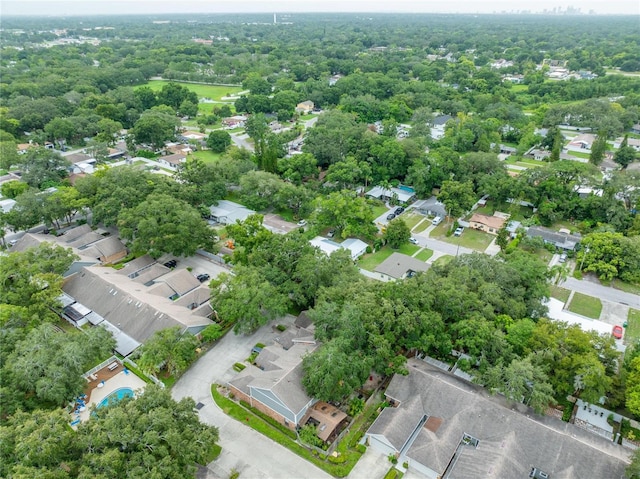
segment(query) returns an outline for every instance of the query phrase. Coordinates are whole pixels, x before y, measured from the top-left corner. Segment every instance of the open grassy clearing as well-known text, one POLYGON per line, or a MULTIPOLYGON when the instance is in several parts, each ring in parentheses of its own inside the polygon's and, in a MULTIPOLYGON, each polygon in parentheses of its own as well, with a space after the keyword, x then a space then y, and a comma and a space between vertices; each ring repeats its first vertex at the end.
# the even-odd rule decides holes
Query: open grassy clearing
POLYGON ((496 210, 497 211, 511 214, 510 219, 517 221, 522 221, 533 216, 533 209, 529 207, 518 205, 516 206, 510 203, 502 202, 499 203, 492 200, 488 200, 485 206, 478 207, 475 211, 477 213, 492 216, 496 210))
POLYGON ((222 157, 222 153, 215 153, 210 150, 202 150, 192 153, 191 157, 199 159, 206 163, 213 163, 217 161, 222 157))
POLYGON ((410 230, 418 224, 424 217, 424 216, 414 211, 410 211, 400 215, 400 217, 406 224, 410 230))
POLYGON ((435 260, 432 265, 445 265, 452 261, 454 258, 454 256, 448 255, 443 255, 435 260))
POLYGON ((589 159, 590 155, 590 153, 582 152, 581 151, 569 150, 567 153, 572 156, 579 158, 585 159, 589 159))
POLYGON ((556 286, 551 286, 550 291, 551 297, 559 300, 565 303, 568 299, 570 295, 571 291, 565 288, 560 287, 556 286))
POLYGON ((429 248, 424 248, 423 250, 418 253, 415 257, 417 259, 425 262, 429 260, 433 254, 433 250, 427 249, 429 248))
POLYGON ((421 249, 420 247, 409 243, 401 245, 399 249, 395 250, 388 246, 389 245, 383 247, 378 251, 374 253, 364 255, 358 262, 359 267, 368 271, 373 271, 380 264, 395 252, 411 256, 421 249))
POLYGON ((630 308, 628 314, 627 323, 627 327, 625 333, 625 342, 628 344, 634 343, 640 339, 640 310, 630 308))
POLYGON ((569 311, 573 312, 592 319, 599 319, 602 309, 602 304, 600 300, 596 298, 576 292, 573 297, 568 307, 569 311))
POLYGON ((433 230, 432 229, 430 237, 435 239, 452 244, 476 250, 477 251, 484 251, 495 237, 491 235, 471 228, 466 228, 460 237, 452 236, 446 236, 446 232, 450 229, 450 225, 442 223, 433 230))
POLYGON ((431 220, 427 217, 423 222, 418 224, 418 226, 411 232, 415 233, 419 233, 425 231, 430 225, 431 227, 431 220))
POLYGON ((150 80, 145 84, 140 86, 149 86, 152 90, 157 91, 161 90, 164 85, 171 83, 177 83, 188 88, 191 91, 195 92, 198 96, 198 98, 207 98, 213 100, 221 101, 222 97, 228 96, 230 94, 236 94, 243 90, 242 87, 196 84, 177 81, 157 80, 150 80))

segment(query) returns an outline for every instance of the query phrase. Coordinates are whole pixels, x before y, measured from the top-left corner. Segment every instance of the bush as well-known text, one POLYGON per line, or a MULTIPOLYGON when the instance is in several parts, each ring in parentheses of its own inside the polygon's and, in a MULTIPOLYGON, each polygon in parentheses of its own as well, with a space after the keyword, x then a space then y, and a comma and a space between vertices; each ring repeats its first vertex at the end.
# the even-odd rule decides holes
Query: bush
POLYGON ((215 323, 208 326, 201 331, 200 335, 202 342, 207 343, 214 342, 222 336, 222 329, 220 325, 215 323))
POLYGON ((236 363, 233 365, 233 369, 239 372, 240 372, 246 368, 246 365, 245 365, 241 363, 236 363))
POLYGON ((281 332, 283 332, 287 329, 286 326, 280 324, 279 323, 276 327, 277 330, 281 332))
POLYGON ((398 472, 395 468, 391 468, 386 474, 384 477, 384 479, 396 479, 398 472))
POLYGON ((366 447, 364 444, 357 444, 355 448, 358 453, 364 454, 365 453, 367 448, 366 447))

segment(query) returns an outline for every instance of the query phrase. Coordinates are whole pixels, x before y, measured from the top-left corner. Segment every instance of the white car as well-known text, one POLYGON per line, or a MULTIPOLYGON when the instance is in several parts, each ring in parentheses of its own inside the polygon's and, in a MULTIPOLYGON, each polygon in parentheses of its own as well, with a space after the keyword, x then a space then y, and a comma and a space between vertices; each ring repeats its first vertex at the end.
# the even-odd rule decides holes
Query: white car
POLYGON ((457 237, 461 235, 464 230, 464 227, 458 227, 454 232, 454 236, 456 236, 457 237))
POLYGON ((297 226, 299 227, 303 227, 307 225, 307 221, 303 219, 299 221, 298 220, 297 226))
POLYGON ((409 240, 409 242, 415 245, 418 245, 418 240, 416 238, 412 237, 410 237, 409 240))

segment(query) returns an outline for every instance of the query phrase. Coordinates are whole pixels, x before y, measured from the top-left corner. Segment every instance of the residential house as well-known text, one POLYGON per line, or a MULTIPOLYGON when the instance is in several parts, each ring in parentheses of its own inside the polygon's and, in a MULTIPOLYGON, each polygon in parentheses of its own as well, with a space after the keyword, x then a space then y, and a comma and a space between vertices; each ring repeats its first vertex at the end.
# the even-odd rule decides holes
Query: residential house
POLYGON ((502 215, 495 216, 497 215, 490 216, 478 213, 474 213, 469 221, 469 227, 475 229, 488 233, 495 235, 497 235, 498 231, 503 227, 506 222, 507 218, 502 215))
POLYGON ((446 124, 454 118, 450 115, 442 115, 434 118, 432 125, 430 134, 432 139, 438 140, 444 137, 446 124))
POLYGON ((499 59, 490 63, 490 67, 494 69, 499 69, 511 67, 515 64, 513 63, 515 62, 504 59, 499 59))
POLYGON ((251 215, 257 213, 253 210, 249 209, 242 205, 228 200, 219 200, 217 205, 210 206, 210 219, 221 224, 233 224, 239 221, 244 221, 251 215))
POLYGON ((176 153, 165 156, 162 156, 157 159, 157 162, 164 166, 169 168, 173 170, 177 170, 180 166, 186 162, 187 155, 183 153, 176 153))
POLYGON ((506 229, 512 239, 516 237, 518 232, 518 229, 522 226, 520 221, 513 220, 509 220, 506 225, 506 229))
POLYGON ((567 145, 567 149, 586 149, 590 150, 595 140, 595 135, 586 133, 587 134, 582 134, 578 135, 571 140, 567 145))
POLYGON ((208 301, 208 288, 200 284, 196 287, 204 291, 200 298, 203 302, 194 307, 193 302, 195 296, 186 283, 184 273, 180 276, 146 256, 127 263, 125 268, 118 270, 97 266, 86 266, 67 277, 63 285, 63 291, 76 302, 80 303, 95 314, 87 317, 88 322, 94 325, 100 325, 115 333, 116 338, 122 334, 140 344, 147 340, 154 332, 171 327, 177 326, 187 333, 196 334, 213 322, 208 318, 212 311, 208 301), (167 285, 179 290, 179 294, 170 296, 157 293, 167 285), (156 266, 154 275, 145 275, 152 266, 156 266), (189 302, 180 301, 189 295, 189 302), (162 278, 169 273, 170 278, 162 278))
POLYGON ((193 150, 190 145, 185 144, 181 143, 170 142, 165 145, 165 151, 166 151, 172 154, 177 154, 188 155, 193 152, 193 150))
POLYGON ((17 202, 13 199, 11 199, 7 198, 7 199, 0 200, 0 212, 5 213, 7 213, 13 209, 17 202))
POLYGON ((542 149, 532 148, 524 155, 523 154, 524 158, 530 158, 534 159, 538 161, 547 161, 547 159, 551 156, 551 152, 547 150, 542 149))
POLYGON ((528 227, 526 234, 530 237, 541 237, 545 243, 551 244, 560 249, 573 251, 580 242, 581 240, 581 236, 565 231, 561 232, 557 232, 541 226, 528 227))
POLYGON ((517 153, 517 148, 508 146, 506 145, 500 144, 499 147, 499 153, 508 156, 512 155, 517 153))
POLYGON ((338 74, 331 76, 328 81, 329 85, 330 86, 334 86, 343 76, 339 74, 338 74))
POLYGON ((433 196, 425 200, 421 200, 415 204, 415 207, 422 213, 429 216, 438 216, 442 218, 446 218, 447 214, 446 208, 443 203, 439 202, 436 196, 433 196))
POLYGON ((298 113, 304 114, 308 114, 312 112, 315 107, 315 105, 313 101, 308 100, 297 104, 295 111, 298 113))
POLYGON ((366 251, 368 244, 356 238, 349 238, 340 243, 331 240, 320 236, 317 236, 310 241, 310 244, 316 247, 329 256, 335 251, 342 249, 347 249, 350 253, 351 257, 354 261, 366 253, 366 251))
POLYGON ((417 197, 414 189, 408 186, 400 185, 398 187, 394 187, 387 189, 377 185, 367 192, 366 191, 366 196, 384 201, 388 201, 395 199, 401 203, 410 203, 417 197))
POLYGON ((247 116, 241 115, 237 115, 222 119, 222 125, 226 128, 224 129, 244 128, 247 120, 247 116))
POLYGON ((639 134, 640 136, 640 123, 639 123, 632 125, 630 132, 634 134, 639 134))
POLYGON ((186 131, 180 134, 180 136, 184 138, 186 140, 206 141, 207 137, 206 133, 202 133, 194 131, 186 131))
POLYGON ((396 252, 395 252, 375 268, 374 271, 380 275, 380 278, 386 281, 394 281, 412 277, 417 273, 427 271, 430 266, 426 263, 410 256, 396 252))
POLYGON ((32 143, 20 143, 22 144, 17 144, 17 150, 18 154, 26 154, 29 149, 34 148, 37 146, 32 143))
POLYGON ((263 348, 255 359, 255 365, 251 365, 243 370, 228 383, 228 387, 235 397, 246 402, 253 407, 294 431, 298 425, 304 425, 302 421, 308 410, 316 401, 307 394, 302 384, 303 371, 302 366, 302 358, 316 349, 317 343, 294 343, 289 349, 285 349, 278 345, 270 345, 263 348))
POLYGON ((128 253, 127 247, 119 240, 116 234, 101 230, 93 230, 87 223, 67 230, 59 236, 44 234, 40 234, 28 233, 15 245, 14 249, 22 251, 35 246, 43 242, 53 243, 71 249, 80 257, 80 261, 84 264, 94 264, 98 262, 104 264, 116 262, 126 256, 128 253))
MULTIPOLYGON (((628 138, 627 141, 627 145, 633 148, 636 152, 640 151, 640 139, 632 138, 628 138)), ((623 137, 618 137, 613 143, 613 145, 615 149, 619 149, 623 141, 623 137)))
POLYGON ((430 478, 464 479, 483 477, 508 478, 606 478, 622 477, 628 462, 629 453, 611 441, 558 419, 535 415, 523 405, 511 405, 502 397, 489 395, 483 388, 434 367, 421 360, 409 359, 407 365, 408 375, 394 375, 385 393, 389 407, 385 408, 366 433, 369 446, 387 456, 394 456, 400 465, 406 463, 412 475, 430 478))

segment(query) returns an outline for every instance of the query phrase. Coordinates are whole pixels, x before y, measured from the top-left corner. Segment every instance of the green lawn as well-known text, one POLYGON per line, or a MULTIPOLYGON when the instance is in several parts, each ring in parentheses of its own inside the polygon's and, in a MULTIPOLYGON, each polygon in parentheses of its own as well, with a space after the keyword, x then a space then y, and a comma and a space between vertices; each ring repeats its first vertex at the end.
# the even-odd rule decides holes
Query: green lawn
POLYGON ((415 245, 410 243, 406 243, 402 245, 396 250, 393 251, 398 252, 406 255, 411 256, 420 250, 420 246, 415 245))
POLYGON ((425 262, 429 260, 433 254, 433 250, 427 249, 429 248, 424 248, 423 250, 418 253, 415 257, 417 259, 425 262))
POLYGON ((560 287, 556 286, 551 286, 550 290, 551 294, 551 297, 559 300, 565 303, 568 299, 570 295, 571 291, 565 288, 560 287))
POLYGON ((201 160, 206 163, 213 163, 217 161, 221 158, 222 154, 218 153, 214 153, 213 151, 209 150, 202 150, 195 152, 191 155, 193 158, 197 158, 201 160))
POLYGON ((426 230, 430 225, 431 227, 431 219, 428 218, 424 218, 426 219, 416 227, 413 231, 413 233, 419 233, 426 230))
POLYGON ((592 319, 599 319, 602 309, 602 305, 599 299, 576 292, 573 297, 569 305, 568 309, 573 312, 592 319))
POLYGON ((630 308, 628 314, 627 322, 628 324, 625 333, 625 342, 628 344, 634 343, 640 339, 640 310, 630 308))
POLYGON ((517 165, 525 167, 540 167, 546 164, 540 161, 524 159, 520 157, 515 157, 511 156, 503 162, 508 165, 517 165))
POLYGON ((624 282, 618 279, 614 279, 611 283, 611 286, 616 289, 633 294, 640 295, 640 285, 624 282))
POLYGON ((424 216, 414 211, 409 211, 411 212, 404 213, 399 216, 399 218, 403 219, 405 223, 406 223, 410 230, 418 224, 421 220, 425 218, 424 216))
POLYGON ((435 260, 432 265, 445 265, 452 261, 454 258, 454 256, 448 255, 443 255, 435 260))
POLYGON ((493 235, 469 228, 466 228, 460 237, 451 236, 447 237, 445 233, 449 230, 450 226, 443 222, 432 231, 430 236, 435 239, 456 245, 480 251, 484 251, 495 237, 493 235))
MULTIPOLYGON (((240 86, 236 87, 228 86, 212 85, 196 84, 177 81, 173 81, 173 83, 178 83, 186 87, 197 94, 199 98, 208 98, 214 100, 221 101, 221 98, 230 94, 236 94, 243 90, 240 86)), ((140 86, 149 86, 152 90, 157 91, 161 90, 164 85, 172 82, 165 80, 150 80, 145 84, 140 86)))
POLYGON ((474 211, 477 213, 492 216, 496 210, 513 215, 509 218, 518 221, 522 221, 533 216, 533 209, 529 207, 519 205, 515 206, 513 204, 505 202, 496 202, 492 200, 488 200, 486 205, 478 208, 474 211))
POLYGON ((369 202, 372 206, 374 218, 377 218, 386 212, 389 209, 381 202, 376 201, 374 202, 369 202))
POLYGON ((375 267, 376 267, 391 255, 395 251, 386 246, 374 253, 366 254, 359 260, 358 265, 359 267, 368 271, 374 271, 375 267))
POLYGON ((573 150, 569 150, 567 153, 572 156, 584 159, 589 159, 590 155, 590 153, 582 152, 573 150))

